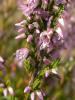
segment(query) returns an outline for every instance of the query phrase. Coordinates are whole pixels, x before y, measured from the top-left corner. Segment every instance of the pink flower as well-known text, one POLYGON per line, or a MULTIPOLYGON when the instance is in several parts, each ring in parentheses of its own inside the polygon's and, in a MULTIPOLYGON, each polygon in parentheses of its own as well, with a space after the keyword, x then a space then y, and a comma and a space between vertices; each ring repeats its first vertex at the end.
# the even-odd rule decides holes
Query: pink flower
POLYGON ((46 20, 48 20, 49 16, 49 12, 44 10, 41 8, 37 8, 36 10, 35 8, 34 14, 35 14, 45 19, 46 20))
POLYGON ((28 85, 24 90, 24 93, 29 93, 31 89, 28 85))
POLYGON ((14 93, 13 88, 9 86, 8 89, 10 95, 14 95, 14 93))
POLYGON ((37 97, 38 95, 38 100, 44 100, 43 96, 41 92, 42 91, 36 91, 37 97))
POLYGON ((59 37, 59 38, 63 38, 63 33, 61 28, 59 27, 57 27, 56 31, 59 37))
POLYGON ((66 3, 67 0, 56 0, 56 4, 59 4, 57 5, 61 4, 66 3))
POLYGON ((31 31, 34 27, 33 24, 29 24, 28 27, 31 31))
POLYGON ((41 30, 37 29, 34 31, 38 34, 41 32, 39 31, 41 30))
POLYGON ((38 29, 39 27, 39 26, 38 22, 34 22, 32 23, 34 27, 38 29))
POLYGON ((7 88, 3 89, 3 94, 5 97, 9 94, 6 92, 8 92, 7 88))
POLYGON ((19 66, 22 66, 24 60, 28 57, 29 51, 29 49, 27 48, 22 48, 16 51, 16 56, 15 60, 17 61, 19 66))
POLYGON ((43 3, 48 4, 48 1, 50 0, 42 0, 42 2, 45 2, 43 3))
POLYGON ((45 73, 45 77, 47 78, 49 76, 50 72, 48 69, 45 73))
POLYGON ((31 42, 33 38, 33 36, 32 35, 28 35, 27 40, 27 42, 31 42))
POLYGON ((60 25, 64 26, 65 24, 64 23, 64 19, 63 18, 59 18, 58 21, 60 25))
POLYGON ((44 57, 43 61, 45 65, 49 65, 50 64, 50 60, 45 57, 44 57))
POLYGON ((16 39, 16 40, 25 38, 26 37, 24 33, 20 34, 14 38, 16 39))
POLYGON ((3 63, 4 61, 4 60, 0 55, 0 62, 3 63))
POLYGON ((18 33, 24 33, 25 29, 23 28, 19 28, 18 31, 18 33))
POLYGON ((46 48, 47 47, 49 47, 51 36, 53 32, 51 29, 49 29, 46 31, 41 32, 40 37, 40 41, 39 42, 40 46, 40 50, 42 50, 46 48))
POLYGON ((15 26, 20 27, 21 27, 28 22, 26 20, 22 20, 21 22, 15 24, 15 26))
POLYGON ((36 93, 32 92, 30 98, 32 99, 30 100, 35 100, 35 94, 36 93))
POLYGON ((25 2, 24 4, 23 0, 18 0, 18 3, 19 7, 22 11, 25 16, 30 16, 30 14, 32 14, 34 10, 38 5, 38 1, 40 0, 29 0, 25 1, 25 2))

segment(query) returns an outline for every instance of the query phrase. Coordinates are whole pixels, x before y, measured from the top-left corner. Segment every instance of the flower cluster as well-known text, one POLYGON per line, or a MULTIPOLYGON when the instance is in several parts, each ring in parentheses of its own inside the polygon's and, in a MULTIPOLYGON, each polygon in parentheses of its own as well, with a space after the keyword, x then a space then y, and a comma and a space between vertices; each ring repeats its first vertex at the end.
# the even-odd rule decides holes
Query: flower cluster
MULTIPOLYGON (((56 74, 57 72, 49 68, 49 67, 54 60, 59 59, 59 56, 60 50, 63 46, 64 42, 64 29, 65 25, 64 21, 63 14, 62 14, 64 10, 64 4, 68 3, 67 2, 66 0, 28 0, 24 1, 22 0, 18 0, 18 4, 19 8, 23 13, 25 17, 25 19, 19 23, 15 24, 17 26, 19 34, 15 39, 20 39, 25 38, 26 41, 30 47, 28 48, 23 48, 16 51, 16 58, 18 62, 21 65, 23 65, 24 60, 29 64, 31 65, 34 66, 34 73, 33 77, 34 77, 32 81, 33 81, 33 85, 31 82, 30 86, 27 86, 24 91, 26 94, 26 92, 30 92, 31 94, 31 100, 33 100, 35 93, 37 96, 38 94, 40 98, 41 96, 40 100, 43 100, 43 97, 42 92, 40 92, 38 84, 40 84, 40 76, 42 79, 45 75, 46 78, 50 72, 56 74), (33 90, 38 90, 35 92, 33 92, 33 90), (35 62, 34 63, 34 64, 31 63, 35 62)), ((26 63, 25 67, 31 68, 31 66, 29 67, 26 63)))
POLYGON ((0 89, 2 89, 3 94, 6 98, 8 94, 9 96, 9 93, 12 97, 14 95, 14 91, 12 87, 10 86, 6 86, 6 84, 2 83, 0 83, 0 89))

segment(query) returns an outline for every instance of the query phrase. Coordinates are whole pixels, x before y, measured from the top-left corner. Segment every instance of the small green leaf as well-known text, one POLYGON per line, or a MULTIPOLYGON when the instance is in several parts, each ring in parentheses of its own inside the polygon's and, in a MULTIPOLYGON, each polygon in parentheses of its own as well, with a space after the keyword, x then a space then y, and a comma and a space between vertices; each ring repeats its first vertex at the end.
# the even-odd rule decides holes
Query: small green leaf
POLYGON ((40 84, 40 81, 37 77, 34 81, 33 85, 32 86, 33 89, 37 89, 38 88, 40 84))
POLYGON ((25 59, 24 62, 24 67, 26 71, 30 71, 31 70, 31 66, 30 61, 29 59, 25 59))
POLYGON ((61 60, 57 59, 56 60, 55 59, 51 65, 51 68, 55 68, 58 67, 59 63, 60 65, 60 61, 61 60))

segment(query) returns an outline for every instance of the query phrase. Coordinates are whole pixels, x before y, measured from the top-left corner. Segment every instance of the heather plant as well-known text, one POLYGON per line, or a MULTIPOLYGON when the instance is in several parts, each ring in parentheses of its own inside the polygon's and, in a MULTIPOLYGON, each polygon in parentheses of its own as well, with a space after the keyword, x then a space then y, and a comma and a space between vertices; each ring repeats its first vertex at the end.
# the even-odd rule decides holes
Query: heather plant
POLYGON ((33 100, 35 99, 40 100, 44 100, 45 97, 46 99, 49 94, 48 87, 49 89, 50 78, 52 77, 56 77, 59 81, 61 78, 58 71, 58 67, 60 63, 60 50, 63 48, 64 44, 64 30, 65 25, 63 15, 64 17, 64 11, 66 6, 68 2, 67 0, 29 0, 25 1, 21 0, 17 0, 18 6, 18 7, 22 12, 24 15, 24 20, 23 20, 20 22, 15 24, 16 28, 17 26, 17 30, 19 34, 19 35, 15 37, 16 40, 25 38, 24 39, 24 40, 26 43, 25 47, 23 48, 18 49, 15 54, 16 56, 15 60, 17 63, 19 67, 24 67, 28 74, 30 73, 31 74, 31 78, 29 82, 28 81, 28 86, 24 88, 25 98, 27 100, 29 99, 33 100))
POLYGON ((8 0, 6 1, 4 0, 0 2, 0 3, 4 2, 3 3, 2 7, 3 13, 0 8, 0 61, 0 100, 52 100, 75 100, 75 87, 74 89, 75 81, 75 67, 74 69, 75 63, 75 52, 74 47, 75 49, 75 42, 74 44, 75 39, 75 35, 74 34, 75 30, 74 9, 75 3, 74 5, 74 0, 70 2, 70 0, 17 0, 17 10, 15 6, 16 5, 15 0, 8 0), (3 9, 6 4, 10 7, 3 9), (3 28, 1 27, 2 19, 4 24, 2 24, 3 28), (19 15, 19 11, 23 16, 22 17, 19 15), (11 3, 11 6, 8 5, 11 3), (13 8, 12 10, 12 6, 14 6, 13 8), (9 34, 10 32, 11 36, 9 34))

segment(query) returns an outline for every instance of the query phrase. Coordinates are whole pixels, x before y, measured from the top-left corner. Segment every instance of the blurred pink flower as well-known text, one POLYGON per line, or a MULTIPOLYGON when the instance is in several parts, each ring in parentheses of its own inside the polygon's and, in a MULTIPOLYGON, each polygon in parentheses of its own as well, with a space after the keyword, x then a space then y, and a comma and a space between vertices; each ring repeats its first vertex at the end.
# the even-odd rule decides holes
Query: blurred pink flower
POLYGON ((20 27, 21 27, 28 22, 25 20, 23 20, 21 21, 20 22, 15 24, 15 26, 20 27))
POLYGON ((24 60, 28 57, 29 53, 29 49, 27 48, 20 48, 22 49, 18 49, 16 52, 16 58, 15 59, 20 67, 22 66, 24 60))
POLYGON ((30 16, 30 14, 32 14, 34 10, 38 5, 38 1, 40 0, 29 0, 25 1, 25 2, 24 4, 23 0, 18 0, 18 3, 19 7, 22 11, 25 16, 30 16))
POLYGON ((8 92, 7 88, 3 89, 3 94, 5 97, 9 94, 6 92, 8 92))
POLYGON ((20 34, 15 37, 16 40, 25 38, 26 37, 24 33, 20 34))
POLYGON ((27 42, 31 42, 33 38, 33 36, 32 35, 28 35, 27 40, 27 42))
POLYGON ((64 20, 62 17, 58 19, 59 24, 63 26, 65 25, 64 20))
POLYGON ((10 85, 8 88, 8 91, 10 95, 14 95, 14 92, 12 87, 10 85))
POLYGON ((0 62, 3 63, 4 61, 4 60, 0 55, 0 62))
POLYGON ((30 98, 32 99, 30 100, 35 100, 35 94, 36 93, 32 92, 30 98))
POLYGON ((49 29, 46 31, 41 32, 40 37, 39 43, 40 45, 40 50, 44 49, 49 46, 51 38, 51 36, 53 32, 51 29, 49 29))
POLYGON ((24 90, 24 93, 29 93, 31 89, 28 85, 24 90))
POLYGON ((43 61, 45 65, 49 65, 50 63, 50 59, 48 59, 45 57, 44 56, 43 61))
POLYGON ((18 33, 24 33, 25 29, 23 28, 19 28, 18 31, 18 33))
POLYGON ((63 33, 61 28, 59 27, 57 27, 56 31, 59 37, 59 38, 63 38, 63 33))
POLYGON ((48 69, 45 73, 45 77, 47 78, 49 76, 50 72, 48 69))
POLYGON ((38 95, 38 100, 44 100, 43 96, 41 92, 42 91, 36 91, 37 97, 38 95))

